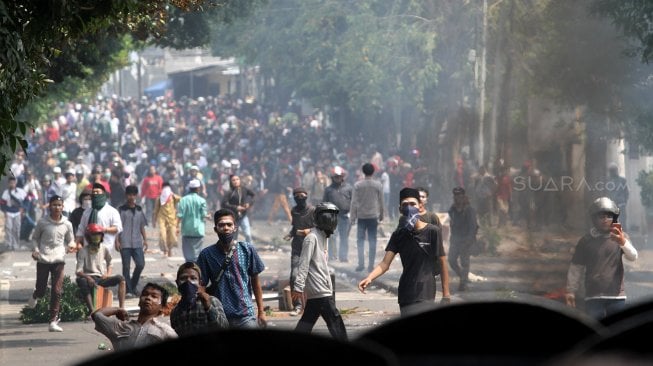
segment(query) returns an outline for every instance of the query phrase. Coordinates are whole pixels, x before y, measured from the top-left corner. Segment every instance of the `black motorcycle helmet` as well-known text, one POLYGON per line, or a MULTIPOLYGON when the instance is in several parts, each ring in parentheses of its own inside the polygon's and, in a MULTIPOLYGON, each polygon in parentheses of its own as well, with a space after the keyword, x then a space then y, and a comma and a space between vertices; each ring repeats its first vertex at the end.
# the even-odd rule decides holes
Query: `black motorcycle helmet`
POLYGON ((334 204, 330 202, 322 202, 316 205, 314 213, 316 227, 322 230, 326 233, 327 238, 334 232, 337 226, 337 216, 339 211, 338 207, 334 204))

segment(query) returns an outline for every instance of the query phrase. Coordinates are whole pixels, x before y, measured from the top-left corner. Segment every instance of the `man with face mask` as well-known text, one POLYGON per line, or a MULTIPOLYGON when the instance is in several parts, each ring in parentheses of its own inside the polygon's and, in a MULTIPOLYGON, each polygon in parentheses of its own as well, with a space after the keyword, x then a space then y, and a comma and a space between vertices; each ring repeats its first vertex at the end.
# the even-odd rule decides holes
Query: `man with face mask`
MULTIPOLYGON (((305 238, 310 232, 315 225, 314 220, 314 214, 315 208, 306 202, 308 198, 306 189, 299 187, 293 190, 293 198, 296 204, 291 210, 292 220, 292 226, 290 232, 283 238, 286 240, 292 240, 291 245, 291 265, 290 280, 289 284, 292 290, 296 279, 299 262, 302 249, 302 244, 305 238)), ((293 301, 293 309, 290 313, 291 316, 298 316, 302 311, 303 298, 293 301)))
POLYGON ((231 327, 242 328, 266 327, 267 323, 263 301, 263 293, 260 281, 259 274, 265 269, 265 265, 259 256, 253 244, 248 242, 235 241, 236 224, 235 213, 228 209, 220 209, 214 213, 214 230, 218 236, 218 242, 203 249, 196 260, 201 272, 201 283, 208 284, 207 291, 210 295, 216 296, 222 303, 228 320, 231 327), (256 311, 251 297, 253 291, 256 303, 256 311))
POLYGON ((198 265, 193 262, 185 262, 179 268, 177 273, 176 282, 181 298, 180 302, 171 310, 170 319, 171 325, 175 330, 179 336, 191 335, 197 332, 228 328, 229 324, 224 311, 222 304, 219 299, 214 296, 209 295, 201 282, 201 271, 198 265))
POLYGON ((103 243, 104 228, 97 224, 89 224, 85 231, 88 245, 80 249, 77 253, 76 280, 86 304, 88 311, 88 316, 87 320, 90 320, 90 314, 94 311, 92 295, 93 289, 97 286, 107 287, 118 286, 118 295, 119 307, 123 309, 126 293, 126 283, 123 275, 111 275, 112 271, 112 258, 111 253, 103 243))
POLYGON ((338 208, 331 202, 321 202, 314 209, 315 226, 303 240, 300 258, 296 275, 291 294, 293 301, 300 300, 306 298, 306 306, 295 330, 301 332, 310 333, 319 317, 323 318, 331 335, 335 338, 343 341, 347 341, 347 332, 340 312, 336 307, 333 292, 333 284, 331 280, 328 264, 328 238, 332 235, 338 224, 338 208))
POLYGON ((103 227, 104 234, 103 242, 111 253, 114 248, 116 237, 123 229, 122 223, 119 212, 107 202, 108 198, 104 185, 100 183, 94 183, 91 192, 91 207, 86 209, 82 215, 76 234, 77 248, 79 251, 85 244, 85 230, 89 223, 95 223, 103 227))
POLYGON ((386 252, 382 261, 358 284, 359 290, 363 293, 373 280, 387 272, 396 255, 400 254, 402 269, 398 287, 398 301, 402 317, 426 310, 433 306, 437 291, 435 275, 439 272, 442 286, 442 303, 449 303, 450 299, 449 284, 449 278, 446 254, 442 242, 442 237, 440 228, 432 224, 426 223, 420 220, 419 208, 420 198, 418 189, 405 187, 399 192, 400 204, 399 208, 401 215, 397 229, 393 232, 386 248, 386 252))

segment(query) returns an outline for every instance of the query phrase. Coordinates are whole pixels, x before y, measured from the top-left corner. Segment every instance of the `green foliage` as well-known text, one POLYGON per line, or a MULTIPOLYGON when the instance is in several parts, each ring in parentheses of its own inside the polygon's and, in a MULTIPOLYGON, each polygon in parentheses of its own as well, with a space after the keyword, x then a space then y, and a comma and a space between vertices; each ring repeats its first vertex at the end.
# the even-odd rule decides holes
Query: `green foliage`
POLYGON ((591 8, 593 12, 611 20, 613 24, 621 30, 623 34, 636 40, 638 44, 633 44, 626 50, 632 55, 640 55, 643 62, 650 63, 653 58, 653 29, 650 24, 653 18, 653 2, 646 0, 594 0, 591 8))
MULTIPOLYGON (((64 322, 69 321, 80 321, 84 319, 87 311, 86 306, 82 300, 81 293, 78 286, 70 280, 70 276, 65 276, 63 284, 63 293, 61 301, 59 314, 60 320, 64 322)), ((48 288, 44 297, 38 300, 34 310, 26 306, 20 312, 20 319, 24 324, 45 323, 49 322, 50 316, 49 306, 50 302, 50 288, 48 288)))
POLYGON ((149 44, 155 44, 180 48, 201 46, 207 42, 207 15, 215 20, 228 22, 249 12, 263 0, 171 0, 142 1, 138 0, 88 2, 81 0, 48 2, 47 7, 39 0, 0 2, 0 61, 0 153, 0 174, 4 174, 17 148, 27 149, 26 134, 47 119, 47 110, 52 103, 96 92, 112 72, 126 64, 128 51, 149 44))
POLYGON ((653 171, 649 172, 642 170, 638 174, 636 181, 641 188, 640 195, 642 204, 648 209, 653 209, 653 171))
POLYGON ((264 76, 274 80, 274 91, 267 93, 277 98, 271 104, 284 106, 294 91, 316 105, 329 105, 363 115, 390 112, 393 107, 422 110, 425 103, 424 90, 437 87, 439 64, 433 55, 437 42, 437 29, 442 23, 438 13, 428 14, 420 1, 406 0, 391 2, 376 0, 345 2, 338 0, 278 0, 258 9, 253 16, 226 26, 222 24, 216 28, 213 46, 215 54, 242 56, 247 66, 259 65, 264 76))

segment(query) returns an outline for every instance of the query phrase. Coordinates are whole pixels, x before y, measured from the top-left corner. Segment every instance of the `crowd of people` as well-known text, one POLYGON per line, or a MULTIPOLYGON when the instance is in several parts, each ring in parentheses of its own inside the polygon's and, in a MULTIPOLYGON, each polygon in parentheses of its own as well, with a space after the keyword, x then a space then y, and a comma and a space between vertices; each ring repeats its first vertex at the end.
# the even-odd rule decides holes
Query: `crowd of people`
MULTIPOLYGON (((447 222, 451 232, 447 256, 443 221, 428 207, 429 191, 418 150, 412 150, 405 161, 394 151, 382 151, 365 143, 361 136, 339 131, 315 116, 297 118, 227 97, 209 97, 196 99, 127 101, 114 98, 61 105, 58 117, 33 134, 26 154, 17 152, 0 204, 5 215, 6 243, 13 251, 29 240, 35 243, 31 257, 37 262, 37 284, 28 304, 32 308, 44 295, 49 277, 51 288, 49 331, 63 332, 59 324, 65 252, 77 252, 77 281, 97 330, 109 338, 116 349, 126 349, 209 329, 265 327, 267 323, 259 274, 266 268, 252 240, 250 214, 261 209, 260 199, 267 196, 267 221, 286 220, 291 229, 285 238, 291 241, 290 287, 294 315, 301 315, 295 330, 309 333, 320 316, 324 318, 333 337, 346 341, 347 333, 334 299, 328 261, 350 262, 349 233, 356 226, 356 272, 368 271, 358 286, 361 292, 388 270, 397 253, 401 256, 402 272, 397 293, 402 317, 421 312, 433 304, 439 279, 444 303, 449 303, 449 267, 459 277, 458 291, 468 291, 471 254, 480 223, 503 226, 509 221, 513 177, 505 166, 495 178, 482 167, 473 175, 458 161, 447 222), (150 282, 138 290, 147 248, 148 223, 159 227, 159 247, 165 256, 171 256, 179 237, 185 262, 178 270, 176 283, 182 296, 171 315, 171 326, 158 319, 169 297, 165 288, 150 282), (95 310, 91 297, 94 286, 118 286, 119 307, 95 310), (380 262, 376 260, 377 229, 385 218, 398 219, 380 262), (123 307, 125 298, 139 297, 139 319, 129 320, 123 307), (204 246, 205 220, 211 220, 219 241, 213 245, 204 246), (111 259, 115 250, 122 258, 122 275, 111 275, 111 259), (398 207, 389 199, 399 197, 398 207)), ((569 273, 568 303, 573 306, 582 271, 607 271, 622 283, 602 291, 601 283, 591 283, 590 311, 600 317, 624 305, 622 252, 628 260, 635 260, 638 254, 621 228, 614 225, 623 207, 607 198, 590 214, 596 225, 590 235, 581 239, 569 273), (593 251, 586 242, 598 241, 613 253, 609 269, 599 268, 577 253, 593 251)))

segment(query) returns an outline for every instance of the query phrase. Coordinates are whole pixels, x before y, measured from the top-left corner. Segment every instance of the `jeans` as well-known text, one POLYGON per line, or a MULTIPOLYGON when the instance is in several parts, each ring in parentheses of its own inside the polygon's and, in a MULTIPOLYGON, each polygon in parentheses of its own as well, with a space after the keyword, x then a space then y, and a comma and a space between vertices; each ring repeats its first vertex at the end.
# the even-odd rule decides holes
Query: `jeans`
MULTIPOLYGON (((300 256, 296 255, 292 255, 291 258, 291 270, 290 274, 289 283, 291 290, 295 287, 294 286, 297 275, 298 269, 299 271, 300 256)), ((293 308, 295 309, 300 308, 302 307, 302 303, 301 298, 297 300, 293 301, 293 308)))
POLYGON ((255 329, 259 328, 258 323, 258 319, 254 316, 246 316, 248 317, 238 318, 230 318, 228 319, 229 325, 230 327, 235 328, 240 328, 255 329))
POLYGON ((57 263, 43 263, 37 262, 36 266, 37 270, 36 277, 36 285, 32 296, 35 300, 44 296, 47 289, 48 281, 48 277, 50 277, 51 283, 51 292, 49 308, 50 314, 50 322, 58 320, 58 318, 63 291, 64 269, 65 262, 57 263))
POLYGON ((327 296, 320 298, 308 299, 302 316, 296 326, 295 331, 306 333, 310 333, 318 319, 321 316, 324 320, 332 337, 339 340, 346 341, 347 337, 346 329, 341 315, 335 304, 335 300, 333 296, 327 296))
POLYGON ((357 239, 358 261, 358 268, 365 268, 364 251, 365 237, 367 233, 367 239, 369 243, 369 247, 368 258, 369 258, 368 267, 369 271, 373 270, 376 255, 377 237, 377 233, 378 221, 374 217, 373 219, 357 219, 357 239))
POLYGON ((470 255, 471 243, 467 240, 462 240, 455 238, 451 238, 448 260, 449 264, 456 274, 459 276, 461 284, 466 285, 468 281, 470 266, 470 255))
POLYGON ((250 222, 248 216, 244 216, 237 222, 238 228, 238 234, 242 233, 245 237, 245 241, 252 243, 251 228, 250 222))
POLYGON ((196 262, 203 245, 203 236, 194 237, 188 236, 182 236, 182 250, 184 257, 187 262, 196 262))
POLYGON ((612 314, 616 313, 626 308, 626 299, 589 299, 585 301, 585 310, 588 315, 595 319, 600 320, 605 317, 612 314))
POLYGON ((123 248, 120 251, 122 262, 122 272, 125 279, 127 293, 138 294, 136 289, 145 264, 144 251, 142 247, 138 248, 123 248), (130 275, 131 269, 130 267, 132 258, 134 261, 135 267, 132 275, 130 275))
POLYGON ((338 233, 338 257, 339 261, 344 262, 348 262, 348 239, 350 228, 350 221, 348 215, 338 215, 337 231, 338 233))

